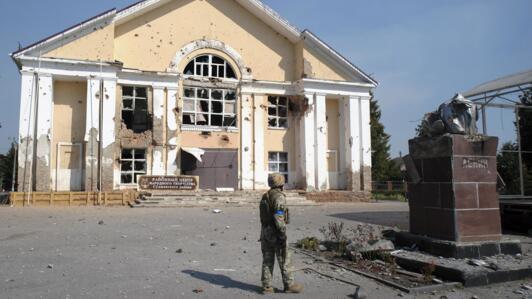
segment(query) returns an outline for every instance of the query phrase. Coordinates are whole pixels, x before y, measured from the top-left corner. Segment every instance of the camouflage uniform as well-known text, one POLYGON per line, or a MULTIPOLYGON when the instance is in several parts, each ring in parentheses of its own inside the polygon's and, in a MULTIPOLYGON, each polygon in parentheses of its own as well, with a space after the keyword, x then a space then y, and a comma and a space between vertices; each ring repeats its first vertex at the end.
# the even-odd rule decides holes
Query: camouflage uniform
POLYGON ((280 267, 283 279, 285 290, 294 284, 294 280, 291 267, 290 256, 287 246, 285 211, 283 205, 285 201, 285 196, 280 187, 275 186, 263 196, 260 205, 260 214, 262 227, 261 234, 261 244, 263 256, 262 273, 262 283, 264 289, 272 287, 272 279, 275 261, 276 256, 280 267))

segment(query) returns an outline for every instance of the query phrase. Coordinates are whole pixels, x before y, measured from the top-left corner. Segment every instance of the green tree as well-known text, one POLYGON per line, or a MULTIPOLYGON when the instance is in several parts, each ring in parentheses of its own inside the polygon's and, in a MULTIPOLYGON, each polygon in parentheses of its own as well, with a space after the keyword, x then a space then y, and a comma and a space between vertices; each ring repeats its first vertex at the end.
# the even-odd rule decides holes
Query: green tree
MULTIPOLYGON (((508 195, 521 195, 521 189, 518 147, 517 143, 510 142, 503 144, 502 149, 497 158, 499 175, 504 182, 505 186, 501 193, 508 195)), ((532 195, 532 129, 532 109, 522 108, 518 110, 519 121, 515 125, 520 134, 522 155, 524 184, 525 190, 525 195, 532 195)), ((532 106, 532 91, 528 90, 518 97, 523 106, 532 106)))
MULTIPOLYGON (((521 140, 521 145, 523 165, 525 191, 525 195, 532 195, 532 125, 532 107, 528 108, 529 107, 519 109, 519 124, 518 126, 520 134, 521 140)), ((521 103, 526 106, 532 106, 532 89, 524 92, 519 98, 521 103)))
POLYGON ((6 154, 1 156, 0 163, 0 181, 1 187, 0 189, 11 190, 13 177, 13 169, 15 160, 16 152, 16 144, 12 143, 10 150, 6 154))
POLYGON ((402 180, 402 175, 398 166, 390 159, 390 147, 389 143, 390 137, 385 131, 385 126, 380 122, 382 113, 376 99, 372 98, 371 101, 371 123, 372 145, 372 171, 373 181, 379 181, 379 182, 395 180, 402 180))
POLYGON ((505 195, 517 195, 521 193, 519 170, 519 166, 518 147, 516 143, 508 142, 502 145, 501 151, 497 157, 497 164, 498 172, 504 184, 504 188, 503 188, 501 193, 505 195))

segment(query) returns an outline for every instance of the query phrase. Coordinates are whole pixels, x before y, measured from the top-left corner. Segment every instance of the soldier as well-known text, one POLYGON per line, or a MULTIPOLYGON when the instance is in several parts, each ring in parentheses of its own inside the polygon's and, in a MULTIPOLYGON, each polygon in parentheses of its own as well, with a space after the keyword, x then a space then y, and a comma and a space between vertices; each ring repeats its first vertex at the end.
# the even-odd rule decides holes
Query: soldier
POLYGON ((290 255, 287 245, 286 225, 289 217, 287 208, 284 204, 286 203, 286 198, 283 192, 283 188, 285 183, 285 177, 280 174, 273 174, 268 177, 268 182, 271 189, 267 193, 263 195, 260 205, 260 215, 262 227, 261 232, 261 245, 263 257, 262 272, 262 293, 265 294, 273 293, 272 280, 275 261, 276 256, 281 270, 284 286, 284 293, 302 293, 303 286, 294 282, 293 272, 291 272, 290 255))

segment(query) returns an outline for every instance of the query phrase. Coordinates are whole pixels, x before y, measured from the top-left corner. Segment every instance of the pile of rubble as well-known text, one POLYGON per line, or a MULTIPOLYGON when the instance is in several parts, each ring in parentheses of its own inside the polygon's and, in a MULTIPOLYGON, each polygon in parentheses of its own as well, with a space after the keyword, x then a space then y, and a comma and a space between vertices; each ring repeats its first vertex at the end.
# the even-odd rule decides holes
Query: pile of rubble
POLYGON ((325 239, 321 241, 316 237, 302 239, 296 244, 299 248, 316 251, 326 252, 334 252, 338 256, 346 256, 353 260, 357 260, 373 253, 393 251, 395 248, 394 244, 386 238, 390 231, 389 229, 382 226, 367 224, 360 224, 345 230, 343 223, 329 223, 329 226, 319 229, 325 239))

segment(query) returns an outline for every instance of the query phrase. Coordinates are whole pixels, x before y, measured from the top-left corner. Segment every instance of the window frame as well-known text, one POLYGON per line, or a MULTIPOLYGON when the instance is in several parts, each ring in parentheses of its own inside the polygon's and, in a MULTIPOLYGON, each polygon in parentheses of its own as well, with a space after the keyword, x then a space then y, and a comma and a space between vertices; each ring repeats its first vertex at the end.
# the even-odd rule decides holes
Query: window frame
POLYGON ((267 120, 268 124, 267 124, 269 129, 274 129, 285 130, 290 128, 289 119, 289 98, 285 96, 274 96, 270 95, 268 98, 268 104, 267 109, 268 116, 267 120), (285 108, 286 116, 280 115, 280 108, 285 108), (285 105, 280 105, 280 101, 281 97, 285 99, 285 105), (285 124, 284 126, 280 126, 280 120, 284 120, 285 124), (275 109, 275 114, 271 114, 269 109, 275 109), (272 120, 275 120, 275 126, 270 125, 272 120), (275 103, 270 102, 274 98, 275 103))
POLYGON ((194 128, 221 129, 238 130, 238 98, 237 91, 233 89, 189 86, 183 86, 183 105, 182 114, 183 122, 182 126, 185 128, 194 128), (221 117, 221 125, 213 125, 213 116, 221 117), (221 112, 214 112, 213 104, 218 102, 221 106, 221 112), (200 109, 202 102, 207 102, 207 111, 200 111, 200 109), (198 124, 198 117, 206 117, 206 124, 198 124), (199 91, 203 90, 207 91, 207 97, 205 98, 199 96, 199 91), (213 92, 221 92, 221 98, 213 98, 213 92), (185 123, 185 117, 191 117, 193 123, 185 123), (234 119, 230 126, 226 124, 226 119, 234 119), (193 96, 187 96, 187 90, 193 90, 193 96), (233 112, 227 112, 228 105, 232 105, 233 112), (234 98, 230 101, 227 96, 232 93, 234 98), (194 106, 193 110, 188 107, 194 106))
POLYGON ((212 78, 220 79, 225 80, 237 80, 237 74, 235 70, 231 64, 224 58, 214 54, 202 54, 193 58, 185 67, 183 74, 185 76, 195 77, 212 78), (201 61, 197 61, 204 57, 208 57, 207 62, 201 61), (191 74, 186 74, 188 69, 192 69, 193 73, 191 74), (215 62, 214 61, 215 58, 223 61, 223 63, 215 62), (220 76, 220 68, 223 68, 223 74, 224 75, 220 76), (230 72, 227 70, 231 70, 233 76, 229 76, 230 72), (216 77, 212 74, 216 73, 216 77), (213 70, 216 69, 216 72, 213 70))
POLYGON ((289 154, 288 152, 276 151, 269 151, 268 154, 268 172, 269 174, 278 173, 285 176, 286 183, 290 182, 289 181, 290 175, 289 176, 290 170, 289 154), (281 167, 280 166, 282 165, 286 165, 286 171, 280 171, 281 167), (286 157, 285 161, 281 160, 281 155, 285 155, 286 157), (271 165, 275 165, 277 170, 271 170, 271 165), (272 160, 270 156, 275 155, 275 160, 272 160))
POLYGON ((120 86, 122 90, 121 96, 122 94, 121 105, 121 121, 126 125, 127 129, 131 130, 137 133, 141 133, 150 130, 150 116, 149 105, 150 97, 149 93, 150 91, 147 86, 125 85, 120 86), (129 112, 133 114, 133 119, 135 118, 135 114, 136 110, 137 102, 142 100, 145 101, 145 109, 146 119, 145 128, 141 130, 136 130, 135 127, 136 123, 133 120, 132 128, 128 127, 124 120, 123 116, 124 112, 129 112), (130 96, 125 94, 125 88, 133 88, 133 94, 130 96), (138 96, 138 89, 144 89, 145 97, 138 96), (125 101, 129 101, 128 100, 132 101, 131 108, 126 108, 125 101))
POLYGON ((120 158, 120 185, 136 185, 138 182, 138 175, 147 175, 148 167, 147 162, 148 150, 144 148, 122 148, 120 158), (135 166, 136 162, 144 162, 144 171, 139 171, 135 170, 135 166), (126 171, 128 170, 123 170, 123 162, 130 162, 131 164, 132 170, 126 171), (132 176, 132 182, 123 182, 123 175, 128 175, 128 174, 132 176), (136 151, 144 151, 144 158, 140 159, 136 158, 136 151), (131 151, 131 158, 124 158, 124 151, 131 151))

